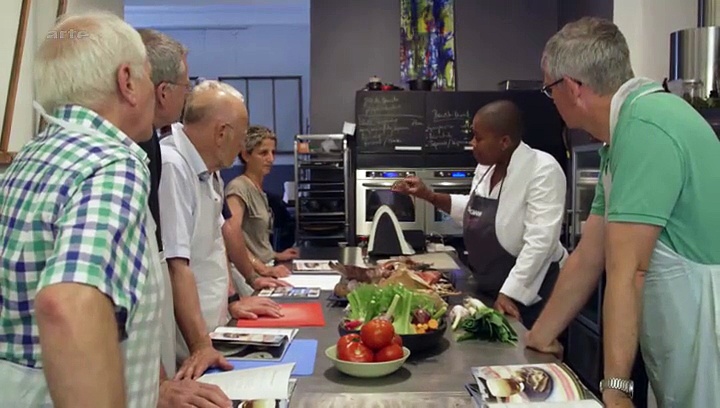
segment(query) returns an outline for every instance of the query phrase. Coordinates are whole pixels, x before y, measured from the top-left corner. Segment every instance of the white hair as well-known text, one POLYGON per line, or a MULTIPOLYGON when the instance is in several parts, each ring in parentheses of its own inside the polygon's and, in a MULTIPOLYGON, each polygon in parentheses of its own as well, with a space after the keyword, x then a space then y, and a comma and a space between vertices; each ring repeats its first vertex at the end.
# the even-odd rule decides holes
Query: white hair
POLYGON ((201 121, 208 113, 211 107, 209 104, 200 102, 202 98, 197 97, 206 92, 212 91, 224 93, 236 98, 243 103, 245 102, 244 96, 234 87, 226 83, 215 80, 204 80, 194 87, 187 99, 183 119, 183 123, 193 123, 201 121))
POLYGON ((600 95, 612 95, 628 80, 634 77, 631 65, 628 45, 624 36, 616 25, 609 20, 592 17, 585 17, 579 20, 567 24, 547 42, 543 53, 541 65, 551 79, 556 80, 566 76, 578 81, 600 95))
POLYGON ((48 34, 37 52, 34 65, 34 80, 36 99, 48 113, 63 104, 75 104, 87 107, 92 107, 109 99, 117 93, 117 77, 118 67, 122 64, 128 64, 132 78, 142 78, 145 74, 146 50, 138 32, 117 16, 107 12, 95 12, 81 15, 64 16, 48 34))

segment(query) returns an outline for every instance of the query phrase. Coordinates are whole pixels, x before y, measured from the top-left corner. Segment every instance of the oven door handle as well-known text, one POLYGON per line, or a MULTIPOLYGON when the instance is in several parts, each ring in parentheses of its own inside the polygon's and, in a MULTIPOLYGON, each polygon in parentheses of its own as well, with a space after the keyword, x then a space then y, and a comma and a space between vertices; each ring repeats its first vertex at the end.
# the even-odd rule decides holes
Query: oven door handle
POLYGON ((429 186, 434 187, 467 187, 471 186, 471 183, 467 183, 447 182, 437 182, 439 183, 434 183, 429 186))
POLYGON ((362 183, 363 188, 364 187, 377 188, 381 188, 392 187, 394 183, 362 183))

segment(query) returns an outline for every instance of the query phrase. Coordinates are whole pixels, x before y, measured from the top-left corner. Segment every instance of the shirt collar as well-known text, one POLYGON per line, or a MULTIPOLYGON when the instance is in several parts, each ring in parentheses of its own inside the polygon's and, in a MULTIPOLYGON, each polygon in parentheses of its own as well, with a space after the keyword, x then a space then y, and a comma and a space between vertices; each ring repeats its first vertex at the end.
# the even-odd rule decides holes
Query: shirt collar
POLYGON ((195 147, 187 136, 181 123, 172 124, 172 134, 176 141, 178 150, 182 156, 186 159, 194 173, 196 174, 201 181, 206 181, 211 175, 204 161, 195 147))
POLYGON ((140 146, 116 126, 92 110, 78 105, 68 104, 56 108, 53 112, 52 116, 72 124, 95 130, 100 133, 109 137, 127 146, 131 152, 146 164, 149 162, 148 156, 140 146))

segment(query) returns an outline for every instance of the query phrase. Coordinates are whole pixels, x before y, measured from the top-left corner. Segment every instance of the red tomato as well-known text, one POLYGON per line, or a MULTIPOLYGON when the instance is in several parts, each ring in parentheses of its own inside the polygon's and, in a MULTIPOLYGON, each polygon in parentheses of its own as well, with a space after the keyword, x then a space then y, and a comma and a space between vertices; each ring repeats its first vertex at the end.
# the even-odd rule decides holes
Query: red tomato
POLYGON ((389 345, 393 340, 395 333, 392 325, 389 321, 380 319, 373 319, 361 328, 360 335, 363 343, 370 348, 375 351, 379 350, 389 345))
POLYGON ((353 340, 343 349, 342 353, 338 350, 338 359, 345 361, 356 362, 374 362, 374 355, 372 350, 363 344, 358 339, 357 341, 353 340))
POLYGON ((391 344, 395 344, 401 347, 403 346, 402 337, 396 334, 395 334, 391 343, 391 344))
POLYGON ((401 346, 394 344, 390 344, 390 345, 382 349, 375 354, 374 362, 381 362, 392 361, 400 359, 404 356, 404 352, 401 346))
POLYGON ((346 348, 352 341, 360 341, 360 335, 355 333, 351 333, 353 334, 348 334, 343 336, 338 340, 337 344, 337 348, 338 352, 342 349, 346 348))

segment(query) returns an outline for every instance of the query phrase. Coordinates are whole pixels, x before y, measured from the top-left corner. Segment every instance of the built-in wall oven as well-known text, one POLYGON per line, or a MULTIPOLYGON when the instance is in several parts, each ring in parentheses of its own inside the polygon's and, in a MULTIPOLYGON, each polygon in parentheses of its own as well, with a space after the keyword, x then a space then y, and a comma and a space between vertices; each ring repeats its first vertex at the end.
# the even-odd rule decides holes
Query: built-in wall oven
MULTIPOLYGON (((470 193, 471 186, 474 175, 474 170, 462 169, 427 169, 421 171, 423 180, 430 189, 437 193, 466 195, 470 193)), ((449 217, 451 216, 428 203, 425 212, 425 231, 427 235, 435 234, 445 236, 462 236, 462 225, 449 217)))
POLYGON ((411 196, 391 191, 395 182, 411 176, 420 176, 417 169, 366 169, 356 171, 356 232, 358 236, 369 236, 371 231, 373 218, 377 209, 383 205, 388 205, 396 215, 403 230, 424 230, 425 216, 425 206, 422 201, 411 196))

